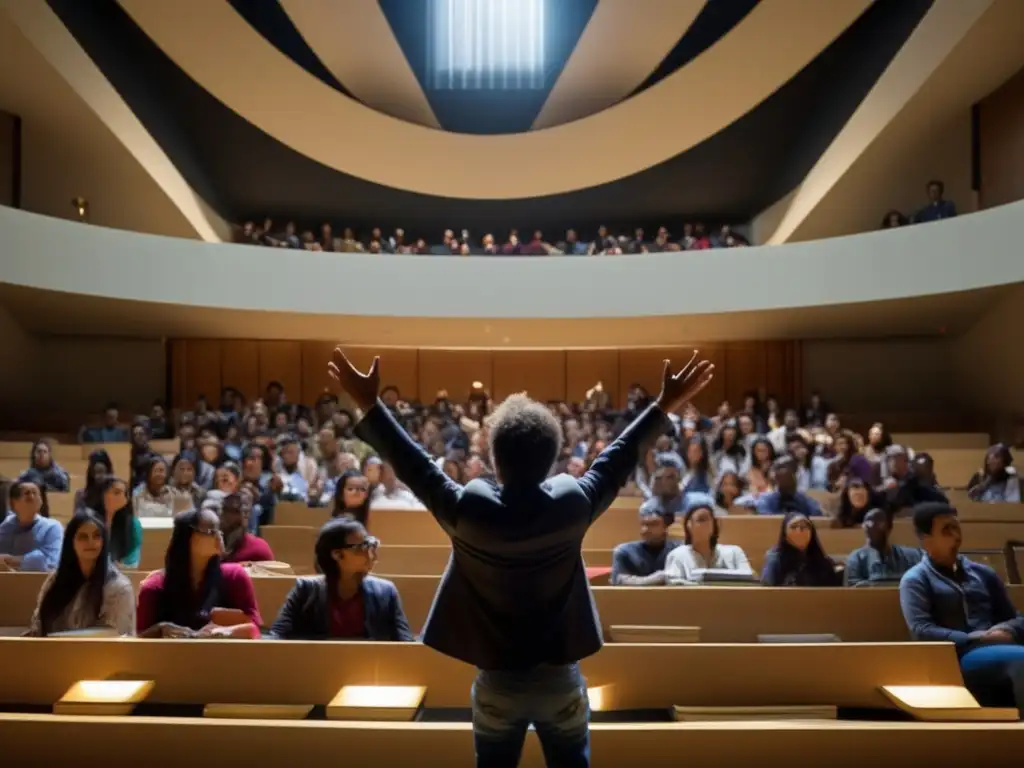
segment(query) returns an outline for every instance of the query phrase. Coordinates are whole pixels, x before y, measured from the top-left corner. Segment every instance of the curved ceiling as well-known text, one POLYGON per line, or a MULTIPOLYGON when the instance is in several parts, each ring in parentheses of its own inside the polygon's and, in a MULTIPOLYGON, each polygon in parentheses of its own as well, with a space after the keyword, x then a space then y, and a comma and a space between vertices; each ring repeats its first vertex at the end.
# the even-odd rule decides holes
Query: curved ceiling
POLYGON ((382 114, 329 88, 271 46, 226 3, 197 0, 157 3, 146 0, 119 0, 134 21, 181 69, 227 106, 282 143, 328 167, 377 184, 418 193, 462 199, 513 199, 580 190, 630 176, 674 157, 725 128, 760 103, 812 61, 871 5, 870 0, 838 0, 808 4, 800 0, 763 0, 732 31, 686 67, 639 94, 586 119, 540 131, 503 136, 463 136, 424 128, 382 114), (295 119, 306 112, 316 104, 316 120, 295 119), (224 39, 231 39, 231 56, 224 56, 224 39), (723 93, 722 78, 729 74, 732 86, 723 93), (701 103, 700 110, 685 110, 686 103, 701 103), (269 85, 275 98, 266 98, 269 85))

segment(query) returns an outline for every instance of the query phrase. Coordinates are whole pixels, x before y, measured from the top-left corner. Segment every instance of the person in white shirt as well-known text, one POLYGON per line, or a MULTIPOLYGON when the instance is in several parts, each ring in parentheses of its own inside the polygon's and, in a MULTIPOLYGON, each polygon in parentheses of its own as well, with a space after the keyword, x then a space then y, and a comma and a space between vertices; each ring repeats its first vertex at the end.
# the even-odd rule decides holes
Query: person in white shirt
POLYGON ((697 498, 687 505, 683 520, 685 544, 669 553, 665 567, 667 583, 681 585, 697 583, 693 572, 702 569, 726 570, 747 574, 753 573, 746 555, 738 545, 718 544, 719 534, 719 522, 713 511, 713 500, 697 498))
POLYGON ((425 507, 409 489, 399 481, 392 466, 384 461, 381 465, 380 476, 380 482, 372 493, 370 501, 371 509, 384 507, 393 508, 424 509, 425 507))

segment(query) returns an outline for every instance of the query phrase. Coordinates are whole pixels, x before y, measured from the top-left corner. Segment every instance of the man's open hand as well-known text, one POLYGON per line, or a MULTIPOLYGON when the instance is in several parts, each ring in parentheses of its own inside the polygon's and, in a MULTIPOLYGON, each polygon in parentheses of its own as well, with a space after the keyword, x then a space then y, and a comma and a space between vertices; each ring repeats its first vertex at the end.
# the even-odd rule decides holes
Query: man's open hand
POLYGON ((658 405, 667 413, 676 411, 687 403, 702 390, 706 387, 713 377, 714 366, 709 360, 697 360, 699 352, 695 350, 689 362, 677 373, 673 374, 670 360, 664 360, 664 368, 662 389, 657 400, 658 405))
POLYGON ((366 411, 376 403, 380 387, 379 364, 379 357, 374 358, 368 372, 364 374, 353 366, 340 347, 334 349, 332 361, 328 363, 328 372, 331 377, 338 382, 341 388, 354 402, 361 410, 366 411))

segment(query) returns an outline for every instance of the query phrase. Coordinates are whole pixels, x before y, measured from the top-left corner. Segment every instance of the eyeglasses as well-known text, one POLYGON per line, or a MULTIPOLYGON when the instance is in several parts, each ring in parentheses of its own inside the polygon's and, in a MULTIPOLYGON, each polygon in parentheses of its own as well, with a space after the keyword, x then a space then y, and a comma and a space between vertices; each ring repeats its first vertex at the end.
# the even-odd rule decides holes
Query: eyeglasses
POLYGON ((379 539, 373 536, 368 536, 362 541, 355 544, 347 544, 340 548, 345 549, 351 549, 357 551, 373 551, 377 550, 381 543, 379 539))
POLYGON ((198 533, 204 536, 217 536, 221 534, 220 528, 202 528, 194 524, 191 528, 194 532, 198 533))

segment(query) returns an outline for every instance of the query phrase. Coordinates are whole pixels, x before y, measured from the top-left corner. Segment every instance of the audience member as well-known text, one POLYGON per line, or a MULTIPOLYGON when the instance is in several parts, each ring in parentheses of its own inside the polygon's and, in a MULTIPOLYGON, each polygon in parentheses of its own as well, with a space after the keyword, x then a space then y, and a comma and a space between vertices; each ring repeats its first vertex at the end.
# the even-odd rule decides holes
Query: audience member
POLYGON ((881 422, 876 422, 870 428, 867 435, 867 442, 863 451, 864 456, 878 466, 878 476, 884 480, 888 475, 888 468, 886 458, 887 449, 893 444, 892 438, 881 422))
POLYGON ((90 511, 79 511, 74 514, 64 533, 58 565, 47 577, 40 590, 37 605, 31 620, 28 635, 42 637, 56 633, 107 626, 119 635, 133 635, 135 630, 135 596, 130 580, 119 572, 108 556, 108 535, 103 522, 90 511))
POLYGON ((131 446, 130 451, 130 477, 134 488, 145 483, 151 460, 156 454, 150 449, 148 428, 145 422, 136 421, 131 428, 130 437, 131 446))
POLYGON ((853 586, 870 583, 890 583, 899 580, 905 572, 922 559, 921 550, 914 548, 890 544, 889 539, 892 529, 892 515, 882 509, 874 508, 864 517, 863 526, 867 541, 866 545, 852 552, 846 560, 844 577, 846 585, 853 586))
POLYGON ((926 556, 903 576, 900 585, 900 604, 913 639, 920 641, 951 642, 955 645, 966 685, 983 706, 1014 706, 1024 709, 1024 677, 1021 673, 1024 660, 1024 621, 1013 605, 998 575, 988 566, 970 561, 959 554, 962 536, 956 510, 947 504, 928 502, 914 508, 913 522, 926 556))
POLYGON ((390 581, 371 575, 379 543, 374 537, 369 536, 361 523, 349 517, 341 517, 330 521, 321 528, 315 547, 315 558, 321 576, 297 579, 270 630, 270 636, 276 639, 414 641, 396 586, 390 581))
POLYGON ((880 229, 884 229, 900 227, 908 225, 909 221, 906 216, 897 210, 893 209, 886 213, 881 222, 880 229))
POLYGON ((956 208, 953 202, 944 199, 944 183, 939 180, 933 180, 928 182, 927 188, 928 204, 914 215, 914 223, 932 222, 957 216, 956 208))
POLYGON ((391 464, 382 461, 379 466, 379 482, 371 496, 371 506, 384 506, 394 508, 423 508, 423 506, 413 493, 400 482, 391 464))
POLYGON ((670 513, 663 513, 659 509, 645 505, 640 508, 640 540, 621 544, 614 549, 612 556, 612 567, 610 583, 616 586, 653 586, 667 583, 666 566, 668 555, 681 544, 669 538, 668 529, 675 517, 670 513))
POLYGON ((684 498, 692 493, 707 494, 713 489, 714 479, 706 446, 703 438, 698 433, 688 438, 683 447, 682 458, 685 471, 680 481, 684 498))
POLYGON ((92 427, 84 426, 79 433, 79 443, 111 443, 128 442, 129 434, 127 430, 119 424, 119 412, 117 404, 112 402, 107 405, 103 412, 102 423, 100 427, 92 427))
POLYGON ((171 439, 173 436, 173 428, 166 418, 166 409, 164 404, 160 399, 153 402, 147 422, 148 430, 150 435, 153 439, 162 440, 171 439))
POLYGON ((250 495, 238 492, 226 495, 216 503, 224 542, 224 552, 220 559, 225 563, 240 563, 274 561, 275 557, 268 543, 263 539, 249 533, 249 522, 252 510, 252 503, 250 495))
POLYGON ((122 480, 112 476, 105 478, 100 488, 101 504, 95 512, 102 513, 107 533, 107 547, 111 561, 127 569, 133 569, 138 567, 141 557, 143 530, 140 520, 134 513, 134 508, 127 484, 122 480))
POLYGON ((50 571, 56 567, 60 558, 62 527, 58 521, 49 518, 43 504, 45 491, 33 480, 19 479, 9 486, 8 493, 9 511, 0 525, 0 566, 16 571, 50 571))
POLYGON ((795 511, 806 517, 819 516, 823 514, 818 501, 799 491, 797 484, 797 464, 792 456, 782 456, 773 463, 772 474, 774 485, 777 490, 762 494, 757 498, 756 509, 758 514, 782 514, 788 511, 795 511))
POLYGON ((57 464, 53 457, 51 441, 45 438, 37 441, 32 445, 28 470, 37 472, 46 489, 50 491, 65 492, 70 491, 70 478, 67 472, 57 464))
POLYGON ((720 516, 727 515, 733 506, 746 507, 753 507, 756 502, 754 498, 746 494, 742 478, 734 471, 727 470, 718 476, 715 489, 715 514, 720 516))
POLYGON ((147 467, 144 474, 142 484, 137 487, 133 494, 133 506, 135 515, 140 518, 153 517, 171 517, 174 513, 174 494, 168 484, 168 467, 163 457, 156 455, 150 455, 147 467))
POLYGON ((242 566, 236 563, 221 563, 224 545, 216 514, 207 510, 191 510, 175 516, 164 569, 154 572, 141 584, 138 595, 137 630, 140 637, 226 637, 245 638, 258 637, 262 623, 251 578, 242 566))
POLYGON ((842 528, 851 528, 862 525, 869 511, 884 504, 884 495, 875 491, 860 478, 853 478, 847 483, 840 496, 838 510, 833 520, 833 527, 842 528))
POLYGON ((364 526, 368 526, 370 507, 370 496, 369 481, 358 469, 347 469, 337 481, 335 494, 332 501, 332 517, 349 516, 364 526))
MULTIPOLYGON (((772 467, 777 455, 770 441, 753 433, 754 437, 750 444, 750 461, 746 470, 745 481, 749 492, 755 499, 774 490, 772 479, 772 467)), ((740 419, 741 424, 745 421, 753 425, 752 420, 748 415, 746 419, 740 419)))
POLYGON ((836 455, 828 465, 827 473, 829 489, 835 491, 841 490, 850 479, 857 478, 871 485, 876 472, 873 464, 858 452, 853 433, 847 430, 837 430, 833 439, 833 447, 836 455))
POLYGON ((697 583, 698 570, 723 570, 752 575, 752 570, 745 554, 739 546, 719 543, 719 522, 714 513, 715 505, 712 497, 699 494, 689 494, 683 521, 685 541, 683 546, 674 548, 667 557, 664 568, 667 583, 681 585, 697 583))
POLYGON ((196 470, 199 463, 198 455, 192 451, 183 451, 175 456, 171 463, 170 468, 171 479, 168 485, 172 501, 172 509, 176 503, 183 509, 191 507, 200 508, 207 491, 195 482, 196 470))
POLYGON ((842 585, 841 578, 836 572, 834 563, 825 553, 820 543, 815 527, 805 514, 795 511, 788 511, 783 518, 778 542, 766 555, 761 577, 762 585, 773 586, 827 587, 842 585))
POLYGON ((215 470, 213 485, 213 489, 226 496, 238 492, 241 482, 241 468, 233 462, 226 461, 215 470))
POLYGON ((96 511, 102 510, 103 506, 102 491, 103 481, 109 476, 113 474, 113 464, 107 452, 101 449, 96 449, 89 453, 85 483, 85 487, 76 491, 74 496, 73 505, 73 510, 90 509, 96 511))
POLYGON ((298 439, 292 434, 284 434, 277 440, 278 454, 274 470, 282 481, 281 499, 307 501, 311 498, 318 498, 318 469, 314 460, 303 452, 298 439))
POLYGON ((907 450, 901 445, 891 445, 887 451, 888 467, 888 476, 883 485, 886 496, 886 508, 895 515, 905 508, 911 508, 919 504, 929 502, 948 503, 948 499, 942 491, 935 486, 921 481, 913 470, 907 450))
POLYGON ((683 463, 678 454, 668 451, 664 451, 655 456, 655 471, 651 491, 651 496, 641 505, 641 512, 656 513, 671 521, 684 510, 684 496, 681 486, 681 478, 683 463))
POLYGON ((969 480, 967 493, 972 500, 984 502, 1006 502, 1021 503, 1020 483, 1015 469, 1012 465, 1012 454, 1006 445, 999 443, 990 447, 986 453, 984 467, 969 480))

